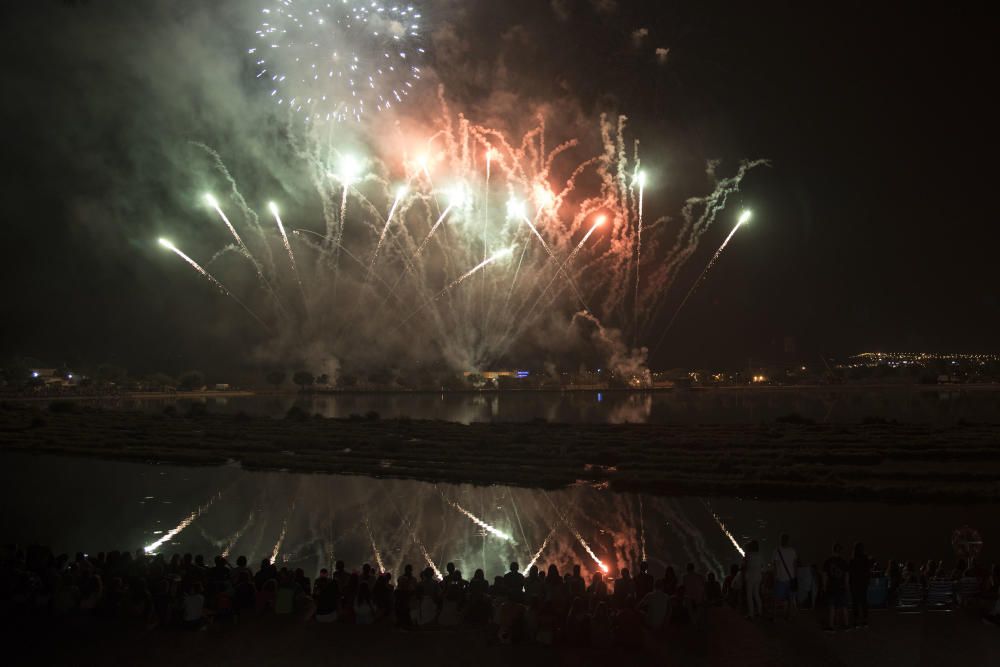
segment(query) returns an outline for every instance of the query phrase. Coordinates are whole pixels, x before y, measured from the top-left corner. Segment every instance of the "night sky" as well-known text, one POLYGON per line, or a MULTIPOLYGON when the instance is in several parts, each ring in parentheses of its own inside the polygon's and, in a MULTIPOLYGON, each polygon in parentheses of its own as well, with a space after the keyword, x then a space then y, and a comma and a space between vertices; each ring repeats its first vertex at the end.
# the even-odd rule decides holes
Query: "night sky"
MULTIPOLYGON (((516 0, 498 3, 440 0, 424 4, 431 31, 428 100, 439 80, 458 109, 512 125, 511 106, 525 112, 545 103, 557 118, 593 121, 600 110, 627 113, 656 187, 647 190, 648 210, 673 213, 696 186, 706 159, 769 158, 772 166, 749 175, 736 203, 754 208, 755 221, 736 238, 650 362, 653 367, 744 363, 747 358, 780 358, 788 336, 802 359, 867 350, 999 352, 1000 306, 996 262, 999 233, 992 185, 997 138, 994 101, 996 41, 986 17, 952 3, 923 13, 914 4, 873 8, 871 3, 616 2, 612 0, 516 0), (664 63, 655 49, 670 49, 664 63)), ((198 139, 250 161, 263 149, 246 141, 276 123, 245 62, 244 41, 256 7, 250 2, 107 0, 60 2, 5 3, 2 12, 4 165, 0 276, 4 296, 0 356, 26 355, 51 364, 113 362, 139 371, 243 368, 255 338, 251 328, 231 326, 236 310, 219 315, 219 297, 186 275, 178 288, 178 264, 150 245, 163 229, 196 229, 186 192, 174 174, 185 168, 185 142, 198 139)), ((726 231, 716 227, 669 302, 676 304, 726 231)), ((401 113, 422 114, 423 101, 401 113)), ((203 257, 212 251, 189 242, 203 257)))

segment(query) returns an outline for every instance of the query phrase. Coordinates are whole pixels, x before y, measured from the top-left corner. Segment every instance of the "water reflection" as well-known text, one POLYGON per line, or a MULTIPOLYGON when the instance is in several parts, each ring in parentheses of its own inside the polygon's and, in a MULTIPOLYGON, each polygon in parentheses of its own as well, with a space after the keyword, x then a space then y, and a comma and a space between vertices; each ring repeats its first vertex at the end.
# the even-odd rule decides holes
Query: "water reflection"
POLYGON ((751 538, 760 539, 767 554, 780 532, 788 531, 805 560, 821 562, 834 539, 847 543, 862 539, 876 558, 951 559, 950 532, 963 523, 978 527, 987 539, 983 557, 996 560, 1000 551, 987 532, 996 517, 997 506, 894 506, 871 503, 783 503, 730 499, 668 498, 611 492, 583 485, 556 491, 318 475, 247 472, 236 467, 186 468, 82 459, 5 455, 0 466, 0 499, 5 507, 19 510, 1 515, 5 540, 42 542, 63 551, 147 548, 158 552, 244 555, 255 561, 266 557, 312 573, 341 559, 355 566, 369 561, 398 574, 405 563, 442 570, 451 561, 467 575, 481 567, 489 576, 505 571, 509 562, 566 567, 575 562, 591 573, 606 567, 614 575, 646 558, 657 575, 667 564, 695 563, 700 569, 722 572, 740 559, 740 546, 751 538))
MULTIPOLYGON (((373 412, 384 418, 407 417, 468 423, 478 421, 529 421, 537 419, 568 423, 705 423, 722 424, 767 422, 793 413, 820 422, 856 423, 873 418, 912 423, 951 423, 961 420, 984 423, 996 423, 1000 414, 1000 392, 985 390, 943 392, 937 389, 903 388, 824 388, 801 390, 793 388, 676 390, 668 392, 523 392, 424 394, 415 393, 325 394, 302 396, 291 394, 196 399, 213 411, 234 413, 239 411, 276 417, 282 416, 294 405, 326 417, 345 417, 373 412)), ((192 399, 118 400, 116 406, 161 411, 169 404, 185 411, 192 399)))

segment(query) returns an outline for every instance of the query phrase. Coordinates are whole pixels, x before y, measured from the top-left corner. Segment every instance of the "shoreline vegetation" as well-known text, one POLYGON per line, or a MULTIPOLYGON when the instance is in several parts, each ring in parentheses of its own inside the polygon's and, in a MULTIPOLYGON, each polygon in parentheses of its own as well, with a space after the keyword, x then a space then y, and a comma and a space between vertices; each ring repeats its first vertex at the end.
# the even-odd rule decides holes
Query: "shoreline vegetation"
POLYGON ((399 478, 448 483, 496 484, 553 489, 581 483, 620 492, 639 492, 668 496, 750 497, 763 499, 910 502, 1000 502, 1000 425, 960 423, 949 425, 905 424, 873 419, 857 424, 818 424, 793 414, 770 423, 730 425, 498 423, 461 423, 407 419, 380 419, 376 413, 344 419, 323 418, 293 406, 284 419, 212 413, 195 403, 184 413, 170 406, 161 413, 106 409, 75 401, 53 401, 47 406, 10 402, 0 403, 0 450, 188 465, 239 465, 246 469, 399 478))

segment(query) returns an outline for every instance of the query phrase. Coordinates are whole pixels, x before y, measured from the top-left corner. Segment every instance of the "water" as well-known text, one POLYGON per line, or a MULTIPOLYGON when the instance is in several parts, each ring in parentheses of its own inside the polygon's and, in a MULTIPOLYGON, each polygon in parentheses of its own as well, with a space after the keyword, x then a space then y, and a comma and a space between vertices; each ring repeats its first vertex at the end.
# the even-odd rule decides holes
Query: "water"
POLYGON ((522 422, 537 419, 566 423, 639 423, 722 424, 767 422, 793 413, 820 422, 855 423, 873 417, 910 423, 952 423, 962 420, 981 423, 997 423, 1000 418, 1000 391, 984 389, 967 390, 914 387, 867 389, 853 386, 849 388, 738 388, 652 392, 594 391, 551 392, 314 394, 305 396, 288 394, 190 399, 122 400, 118 404, 158 412, 171 403, 184 410, 193 399, 207 404, 210 410, 222 412, 244 412, 275 417, 282 416, 294 405, 326 417, 346 417, 352 414, 378 413, 384 418, 405 417, 463 422, 486 421, 522 422))
POLYGON ((983 532, 985 560, 1000 560, 1000 536, 995 535, 997 505, 890 505, 875 503, 764 502, 746 499, 663 498, 637 494, 621 494, 583 485, 551 492, 501 486, 485 487, 354 477, 245 471, 235 466, 197 468, 5 453, 0 459, 0 525, 4 541, 39 542, 67 552, 141 548, 162 541, 157 550, 167 554, 190 552, 208 557, 228 549, 231 557, 245 555, 254 561, 277 554, 278 562, 313 573, 340 558, 355 567, 366 561, 399 573, 406 562, 421 570, 430 563, 441 570, 451 561, 468 577, 478 567, 491 576, 502 573, 512 559, 525 568, 544 543, 537 565, 581 563, 585 571, 596 572, 599 560, 615 574, 622 567, 634 567, 644 552, 656 574, 667 562, 679 567, 689 562, 720 573, 740 557, 724 526, 740 545, 750 538, 760 539, 769 555, 779 532, 788 531, 805 561, 822 561, 835 538, 847 545, 862 539, 876 559, 954 559, 950 535, 956 527, 968 523, 983 532))

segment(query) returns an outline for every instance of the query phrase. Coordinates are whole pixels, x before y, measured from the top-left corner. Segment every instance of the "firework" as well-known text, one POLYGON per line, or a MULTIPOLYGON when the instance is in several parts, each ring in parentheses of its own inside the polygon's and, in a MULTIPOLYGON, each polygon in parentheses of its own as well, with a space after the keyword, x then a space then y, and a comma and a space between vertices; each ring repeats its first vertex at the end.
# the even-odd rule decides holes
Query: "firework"
POLYGON ((513 537, 479 518, 456 502, 452 501, 445 501, 458 511, 466 516, 485 531, 507 542, 515 543, 513 537))
POLYGON ((247 306, 217 279, 196 262, 178 248, 171 242, 161 237, 158 241, 159 245, 173 252, 180 257, 224 294, 232 299, 238 304, 263 327, 267 330, 267 326, 263 321, 256 313, 247 306))
MULTIPOLYGON (((715 181, 711 195, 688 200, 674 230, 663 216, 647 222, 644 197, 647 176, 625 157, 625 119, 600 121, 603 153, 579 160, 577 141, 569 140, 548 151, 542 124, 517 141, 494 129, 460 119, 456 124, 445 107, 438 130, 428 136, 403 138, 406 145, 421 146, 413 159, 405 151, 383 163, 376 154, 361 160, 317 138, 318 128, 307 129, 299 148, 322 203, 322 218, 288 236, 274 208, 275 227, 265 228, 245 203, 239 207, 245 221, 224 219, 232 234, 244 225, 255 234, 242 236, 236 245, 259 266, 262 289, 252 297, 275 331, 272 354, 296 356, 304 349, 321 350, 325 358, 382 363, 389 357, 401 365, 440 360, 451 370, 486 369, 509 358, 512 348, 530 338, 562 346, 561 334, 539 335, 539 327, 574 322, 580 310, 600 333, 596 341, 625 366, 642 367, 641 351, 624 349, 622 331, 639 343, 648 334, 675 279, 748 170, 761 163, 743 163, 733 177, 715 181), (299 288, 304 309, 287 309, 286 289, 293 281, 299 288), (274 262, 271 248, 283 248, 289 262, 274 262), (503 193, 507 207, 489 203, 497 193, 503 193), (436 178, 451 185, 439 189, 431 178, 431 164, 436 178), (516 251, 516 261, 503 261, 516 251), (416 338, 429 344, 412 345, 416 338)), ((237 297, 170 243, 172 249, 228 296, 237 297)), ((212 162, 228 183, 232 179, 216 155, 212 162)), ((246 202, 234 188, 234 200, 246 202)))
POLYGON ((296 263, 295 256, 291 246, 279 213, 278 207, 274 202, 270 202, 268 206, 274 218, 281 237, 282 242, 287 253, 293 274, 301 292, 303 292, 303 298, 305 298, 304 291, 304 287, 301 280, 296 263))
POLYGON ((736 224, 707 264, 685 296, 664 329, 654 349, 658 348, 688 301, 697 289, 709 271, 715 264, 740 227, 749 222, 752 216, 752 212, 748 210, 744 210, 740 215, 736 224))
POLYGON ((222 495, 221 492, 214 495, 204 504, 195 509, 191 514, 186 517, 174 528, 168 531, 161 537, 152 543, 144 547, 145 553, 154 553, 164 544, 168 542, 181 533, 214 504, 217 499, 222 495))
POLYGON ((255 77, 265 83, 274 102, 311 121, 360 120, 367 114, 392 108, 405 100, 421 77, 420 66, 424 53, 420 10, 411 3, 404 5, 387 4, 374 0, 281 0, 261 10, 261 21, 257 31, 257 44, 247 50, 256 68, 255 77))

